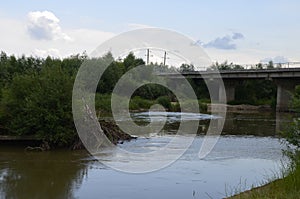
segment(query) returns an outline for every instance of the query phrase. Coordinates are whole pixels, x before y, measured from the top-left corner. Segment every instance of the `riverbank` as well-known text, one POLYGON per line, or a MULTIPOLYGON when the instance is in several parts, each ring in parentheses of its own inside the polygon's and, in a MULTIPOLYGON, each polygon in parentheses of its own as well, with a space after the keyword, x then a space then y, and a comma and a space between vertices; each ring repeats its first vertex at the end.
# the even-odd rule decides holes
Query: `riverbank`
MULTIPOLYGON (((199 108, 201 113, 211 113, 212 111, 213 110, 217 112, 224 112, 226 109, 226 112, 233 113, 253 113, 266 112, 270 112, 274 111, 270 105, 256 105, 240 104, 236 105, 222 104, 215 104, 205 103, 201 101, 199 101, 199 108)), ((171 109, 168 111, 175 112, 180 112, 180 106, 178 102, 171 102, 171 109)), ((149 110, 149 108, 138 108, 134 109, 131 109, 131 112, 135 113, 140 112, 145 112, 149 110)), ((151 105, 155 104, 155 101, 151 101, 151 105)))
MULTIPOLYGON (((32 150, 36 150, 43 151, 60 148, 62 147, 50 145, 48 142, 34 135, 24 136, 2 135, 0 137, 0 144, 3 145, 11 145, 24 146, 25 149, 32 150)), ((117 125, 113 121, 109 120, 100 120, 101 127, 104 133, 110 141, 114 144, 122 143, 124 141, 128 141, 135 138, 128 134, 121 131, 117 125)), ((77 137, 73 143, 69 146, 65 146, 62 148, 68 148, 74 150, 83 149, 85 148, 78 136, 77 137)))
POLYGON ((291 166, 286 175, 284 173, 282 178, 274 181, 260 187, 254 188, 252 189, 228 198, 226 199, 272 199, 276 198, 281 199, 299 199, 300 195, 300 162, 298 159, 296 164, 291 166))
POLYGON ((222 112, 226 110, 227 112, 238 113, 249 113, 266 112, 270 112, 273 110, 270 105, 257 105, 259 106, 253 105, 242 104, 238 105, 231 105, 225 104, 227 105, 221 104, 207 104, 207 112, 212 112, 212 110, 217 111, 218 113, 218 111, 222 112))

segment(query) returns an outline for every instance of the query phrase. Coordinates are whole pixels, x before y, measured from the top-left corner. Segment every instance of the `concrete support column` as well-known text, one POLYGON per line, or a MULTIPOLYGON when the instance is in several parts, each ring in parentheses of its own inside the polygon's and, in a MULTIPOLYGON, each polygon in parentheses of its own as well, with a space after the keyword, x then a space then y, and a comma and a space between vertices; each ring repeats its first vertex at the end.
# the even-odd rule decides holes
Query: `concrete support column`
POLYGON ((224 79, 225 92, 222 88, 220 84, 219 89, 219 102, 224 102, 228 103, 226 102, 233 101, 235 98, 235 90, 236 82, 225 80, 224 79), (226 97, 226 101, 225 102, 225 97, 226 97))
POLYGON ((209 89, 209 92, 212 103, 217 103, 219 100, 219 86, 218 81, 208 80, 206 80, 205 83, 209 89))
POLYGON ((295 85, 294 83, 290 81, 290 82, 286 80, 281 80, 283 81, 276 81, 277 87, 277 100, 276 111, 283 112, 289 111, 290 107, 291 100, 292 98, 292 94, 294 91, 295 85))

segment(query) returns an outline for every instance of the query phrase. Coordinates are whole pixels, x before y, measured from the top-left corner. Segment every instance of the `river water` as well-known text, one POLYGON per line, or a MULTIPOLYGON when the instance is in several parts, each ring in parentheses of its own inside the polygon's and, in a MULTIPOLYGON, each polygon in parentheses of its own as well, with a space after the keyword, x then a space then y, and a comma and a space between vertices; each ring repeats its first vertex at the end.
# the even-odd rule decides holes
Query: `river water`
MULTIPOLYGON (((282 115, 270 113, 252 113, 250 114, 228 114, 222 135, 211 153, 204 159, 198 159, 198 152, 204 137, 202 132, 196 137, 193 143, 183 156, 173 164, 158 171, 142 174, 131 174, 113 170, 97 161, 84 150, 74 151, 59 150, 46 152, 25 152, 23 147, 10 146, 4 145, 0 147, 0 198, 18 198, 22 199, 49 198, 80 198, 111 199, 170 198, 175 199, 192 198, 222 198, 251 188, 265 183, 275 176, 279 176, 286 161, 282 154, 283 145, 281 145, 276 132, 283 128, 289 120, 287 115, 282 115)), ((166 115, 168 124, 163 133, 155 135, 144 135, 135 140, 121 144, 122 148, 138 151, 146 147, 159 147, 168 143, 174 136, 174 127, 176 130, 178 114, 166 115)), ((194 119, 199 116, 200 122, 200 128, 205 131, 210 119, 218 119, 217 116, 201 115, 195 116, 187 114, 185 118, 194 119)), ((144 114, 137 114, 132 117, 138 122, 148 121, 144 114)), ((160 120, 163 115, 154 113, 154 118, 160 120)), ((111 161, 106 153, 102 160, 111 161)))

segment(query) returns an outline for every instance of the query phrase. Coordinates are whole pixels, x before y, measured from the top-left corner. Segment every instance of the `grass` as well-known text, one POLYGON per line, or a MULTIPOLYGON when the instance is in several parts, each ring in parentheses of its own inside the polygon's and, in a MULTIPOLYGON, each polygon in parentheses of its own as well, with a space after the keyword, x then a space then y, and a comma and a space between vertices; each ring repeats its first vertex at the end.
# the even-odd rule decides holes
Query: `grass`
MULTIPOLYGON (((158 98, 155 100, 150 100, 141 98, 141 97, 136 96, 130 99, 129 108, 131 111, 135 111, 148 110, 152 105, 156 104, 160 104, 165 107, 168 111, 176 112, 180 112, 181 111, 180 106, 178 102, 171 102, 167 96, 163 96, 158 98)), ((95 97, 95 105, 97 112, 97 114, 102 113, 100 114, 111 115, 111 95, 109 94, 99 94, 97 93, 95 97)), ((200 112, 203 112, 202 113, 207 111, 207 102, 202 100, 198 101, 200 112)), ((193 107, 193 101, 186 101, 185 100, 184 105, 188 107, 193 107)), ((119 96, 115 96, 120 99, 117 100, 121 103, 118 105, 125 105, 122 103, 125 103, 125 99, 119 96)), ((194 110, 192 109, 190 110, 186 110, 193 112, 194 110)))
MULTIPOLYGON (((194 112, 196 111, 192 108, 197 104, 193 104, 196 103, 192 100, 186 100, 188 101, 184 101, 182 105, 186 107, 186 111, 190 112, 194 112)), ((198 100, 199 109, 201 113, 207 113, 207 104, 210 103, 202 100, 198 100)), ((170 110, 174 112, 179 112, 181 111, 180 106, 181 105, 177 102, 172 102, 171 104, 171 108, 170 110)))
MULTIPOLYGON (((97 92, 95 99, 95 107, 97 111, 97 113, 100 112, 101 114, 110 115, 111 115, 111 95, 109 94, 98 94, 97 92)), ((141 98, 142 97, 134 97, 130 99, 129 104, 129 109, 132 110, 146 110, 150 108, 154 103, 155 105, 155 101, 153 101, 141 98)), ((115 104, 118 106, 120 106, 124 107, 124 104, 126 100, 126 98, 118 96, 114 96, 116 97, 119 104, 115 104)))
POLYGON ((237 195, 228 198, 233 199, 299 199, 300 197, 300 157, 298 157, 295 163, 292 163, 292 164, 288 170, 282 173, 283 178, 282 179, 278 179, 263 186, 256 188, 251 189, 250 191, 246 191, 237 195))

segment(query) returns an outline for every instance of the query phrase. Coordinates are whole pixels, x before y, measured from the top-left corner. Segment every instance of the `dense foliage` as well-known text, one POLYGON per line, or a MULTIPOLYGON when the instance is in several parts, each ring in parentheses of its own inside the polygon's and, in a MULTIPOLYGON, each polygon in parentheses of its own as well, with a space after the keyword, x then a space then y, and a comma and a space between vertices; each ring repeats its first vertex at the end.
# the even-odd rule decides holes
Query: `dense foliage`
MULTIPOLYGON (((71 106, 72 102, 72 91, 73 85, 78 69, 85 60, 89 59, 85 54, 77 55, 62 59, 58 59, 49 57, 45 59, 33 57, 21 57, 9 56, 3 52, 0 55, 0 134, 19 135, 34 135, 46 141, 50 144, 57 146, 68 146, 76 140, 77 136, 73 122, 71 106)), ((145 64, 143 60, 135 57, 132 53, 122 60, 115 60, 110 52, 101 59, 111 63, 104 73, 100 80, 97 88, 96 101, 96 108, 99 113, 110 113, 110 102, 111 94, 116 84, 122 75, 134 67, 145 64)), ((180 111, 180 107, 176 102, 176 98, 170 90, 158 84, 146 84, 135 91, 130 102, 130 109, 140 110, 143 109, 149 109, 153 104, 158 103, 164 106, 167 110, 176 111, 180 111)), ((274 97, 276 92, 275 87, 272 83, 267 81, 249 82, 246 81, 236 88, 236 99, 242 102, 255 104, 260 100, 269 103, 274 97)), ((209 103, 209 94, 206 86, 204 82, 198 79, 189 79, 199 99, 200 108, 205 109, 206 105, 201 102, 209 103)), ((182 72, 194 71, 194 66, 183 64, 178 70, 182 72)), ((239 68, 235 65, 230 65, 222 64, 215 67, 220 67, 224 69, 239 68)), ((167 66, 161 66, 157 68, 161 72, 169 70, 167 66)))
MULTIPOLYGON (((68 146, 74 143, 78 139, 73 121, 72 110, 72 96, 73 84, 78 70, 82 63, 88 58, 85 54, 72 56, 63 60, 49 57, 45 59, 23 56, 19 58, 13 56, 8 56, 2 52, 0 56, 0 134, 17 135, 33 135, 45 141, 53 146, 68 146)), ((144 64, 144 60, 136 58, 131 52, 123 61, 113 59, 110 52, 102 58, 111 63, 103 75, 98 85, 96 99, 96 108, 102 112, 110 112, 110 99, 113 88, 121 76, 129 70, 136 66, 144 64)), ((155 102, 150 101, 168 93, 165 88, 157 85, 150 84, 142 87, 135 92, 129 108, 136 109, 142 108, 147 109, 155 102)))
POLYGON ((77 55, 63 60, 48 58, 44 60, 31 57, 27 58, 24 57, 17 59, 13 56, 7 57, 2 52, 1 63, 1 96, 0 111, 1 133, 13 135, 34 135, 54 145, 64 146, 73 142, 76 138, 76 134, 73 122, 71 105, 73 84, 76 71, 80 66, 85 57, 77 55))
POLYGON ((288 126, 287 130, 283 132, 283 136, 285 137, 286 141, 289 145, 289 150, 287 151, 290 157, 295 160, 299 161, 299 165, 300 163, 300 86, 296 86, 295 93, 293 97, 292 103, 292 107, 294 110, 296 115, 295 116, 292 123, 288 126))

